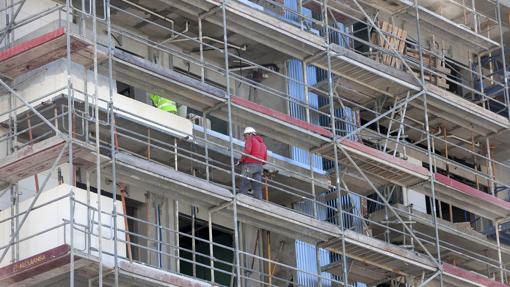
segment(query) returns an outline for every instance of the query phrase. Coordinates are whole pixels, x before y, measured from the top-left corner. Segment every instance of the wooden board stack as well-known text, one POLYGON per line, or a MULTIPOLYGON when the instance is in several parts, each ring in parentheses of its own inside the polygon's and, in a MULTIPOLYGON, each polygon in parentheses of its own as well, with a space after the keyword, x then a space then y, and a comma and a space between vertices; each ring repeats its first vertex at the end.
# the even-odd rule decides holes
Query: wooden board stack
MULTIPOLYGON (((407 31, 384 21, 378 23, 379 27, 385 35, 388 41, 384 41, 383 37, 374 32, 371 37, 371 42, 387 50, 388 52, 377 51, 373 56, 374 59, 386 65, 399 69, 403 69, 403 64, 401 60, 390 52, 392 48, 401 54, 411 58, 415 63, 419 63, 419 54, 418 50, 406 46, 407 31)), ((448 89, 447 76, 450 74, 451 70, 445 67, 443 60, 435 55, 424 53, 423 58, 424 64, 427 69, 435 72, 425 71, 425 80, 441 88, 448 89)), ((413 69, 413 73, 419 77, 419 68, 413 69)))
MULTIPOLYGON (((376 44, 389 51, 393 49, 397 51, 398 53, 403 54, 405 49, 405 44, 407 36, 407 31, 399 28, 387 22, 383 21, 378 23, 379 28, 383 31, 388 41, 385 41, 382 36, 375 33, 372 34, 372 43, 376 44)), ((399 57, 392 56, 392 52, 384 52, 380 51, 375 55, 375 59, 380 62, 389 66, 394 67, 398 69, 402 69, 402 62, 397 58, 399 57)))
MULTIPOLYGON (((432 55, 428 53, 423 53, 423 62, 425 66, 428 70, 425 70, 424 76, 425 80, 435 85, 444 89, 449 89, 449 85, 447 82, 447 77, 451 72, 451 70, 445 67, 445 64, 443 60, 435 55, 432 55), (431 70, 435 72, 431 72, 431 70)), ((419 63, 420 59, 419 51, 418 50, 407 47, 405 52, 406 56, 411 57, 415 62, 419 63)), ((420 76, 419 70, 418 68, 413 71, 415 75, 420 76)))

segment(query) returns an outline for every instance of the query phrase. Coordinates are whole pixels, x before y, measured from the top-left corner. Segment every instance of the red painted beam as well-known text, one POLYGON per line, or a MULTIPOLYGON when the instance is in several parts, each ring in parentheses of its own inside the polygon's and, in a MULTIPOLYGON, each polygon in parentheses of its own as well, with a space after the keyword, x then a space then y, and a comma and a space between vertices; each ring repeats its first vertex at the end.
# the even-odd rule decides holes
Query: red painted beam
POLYGON ((342 145, 355 149, 368 155, 372 156, 381 160, 386 161, 399 166, 403 168, 422 175, 427 176, 428 174, 428 170, 421 166, 414 164, 402 159, 393 156, 376 149, 372 148, 361 143, 346 139, 341 142, 342 145))
POLYGON ((508 287, 508 285, 492 280, 486 277, 474 272, 466 270, 461 268, 447 263, 442 264, 444 272, 466 280, 478 284, 489 287, 508 287))
POLYGON ((28 51, 39 46, 43 44, 51 41, 65 34, 65 29, 62 27, 51 32, 47 33, 35 38, 19 44, 13 47, 7 49, 0 52, 0 62, 10 58, 28 51))
POLYGON ((510 202, 505 201, 490 194, 481 191, 468 185, 462 183, 446 176, 441 174, 435 173, 434 177, 436 181, 449 187, 457 190, 470 196, 478 198, 487 202, 494 205, 510 211, 510 202))
POLYGON ((70 246, 66 244, 54 248, 8 265, 4 267, 0 268, 0 286, 8 285, 17 282, 19 282, 37 275, 62 266, 68 263, 70 258, 69 256, 70 246))
POLYGON ((313 132, 327 137, 332 137, 332 133, 326 129, 317 125, 312 124, 302 120, 297 119, 291 116, 281 112, 279 112, 268 107, 261 105, 240 97, 236 96, 232 96, 232 102, 238 105, 249 109, 272 117, 296 126, 313 132))

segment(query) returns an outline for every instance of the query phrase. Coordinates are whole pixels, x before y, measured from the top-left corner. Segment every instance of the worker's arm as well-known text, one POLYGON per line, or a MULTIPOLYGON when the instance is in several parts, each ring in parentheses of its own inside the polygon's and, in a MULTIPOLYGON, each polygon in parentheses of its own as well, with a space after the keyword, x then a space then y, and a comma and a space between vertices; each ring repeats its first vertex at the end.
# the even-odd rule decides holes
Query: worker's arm
POLYGON ((251 155, 252 149, 252 137, 250 136, 248 137, 247 137, 243 151, 243 154, 240 159, 240 162, 242 162, 248 157, 245 155, 251 155))
POLYGON ((154 94, 150 94, 149 97, 151 101, 153 106, 156 107, 160 106, 159 105, 159 102, 161 98, 160 96, 154 94))

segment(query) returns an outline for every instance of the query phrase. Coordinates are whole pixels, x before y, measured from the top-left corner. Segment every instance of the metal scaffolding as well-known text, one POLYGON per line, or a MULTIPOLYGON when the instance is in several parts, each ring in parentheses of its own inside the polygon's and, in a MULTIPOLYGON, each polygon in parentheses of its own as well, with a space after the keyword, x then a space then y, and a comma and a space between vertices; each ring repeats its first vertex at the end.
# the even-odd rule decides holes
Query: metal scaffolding
POLYGON ((509 28, 501 18, 508 10, 497 1, 404 1, 332 0, 256 0, 54 1, 57 5, 19 14, 36 2, 8 0, 0 11, 8 20, 0 31, 0 83, 3 89, 0 98, 0 142, 7 152, 0 162, 0 199, 8 197, 9 214, 0 215, 0 226, 9 225, 6 244, 0 247, 0 284, 45 284, 59 278, 74 287, 85 277, 90 286, 165 286, 189 280, 200 286, 350 286, 388 284, 396 286, 509 286, 510 248, 500 239, 510 215, 510 202, 500 197, 510 189, 506 175, 510 174, 504 147, 510 136, 510 115, 504 34, 509 28), (252 125, 274 145, 263 182, 267 194, 262 201, 237 191, 243 175, 235 163, 244 155, 238 129, 252 125), (144 91, 171 94, 175 101, 200 113, 198 125, 189 123, 191 134, 182 131, 177 115, 168 126, 153 119, 159 111, 138 98, 118 94, 118 81, 144 91), (20 246, 56 231, 63 231, 64 245, 28 257, 20 255, 20 246), (303 241, 316 248, 311 270, 300 268, 296 258, 284 258, 285 243, 303 241), (67 208, 63 221, 38 231, 24 232, 41 209, 67 208), (126 206, 131 186, 144 188, 143 214, 130 214, 126 206), (50 75, 48 71, 62 72, 65 77, 54 80, 56 86, 37 95, 36 78, 50 75), (302 149, 307 156, 301 162, 276 154, 281 147, 302 149), (291 77, 283 67, 290 58, 301 61, 302 79, 291 77), (410 191, 423 197, 427 208, 421 211, 402 199, 410 191), (214 234, 221 224, 231 233, 232 245, 215 242, 214 234), (20 183, 34 177, 35 193, 21 201, 20 183), (66 271, 58 274, 45 258, 52 255, 66 271), (307 68, 314 67, 323 78, 311 85, 307 68), (454 212, 462 213, 468 227, 458 227, 454 212), (222 134, 208 124, 208 120, 226 124, 222 134), (289 85, 298 86, 304 99, 290 94, 289 85), (189 215, 190 231, 183 231, 180 220, 189 215), (47 275, 25 282, 33 270, 47 275), (316 157, 328 167, 327 171, 313 165, 316 157), (172 212, 161 220, 161 205, 172 212), (328 252, 330 262, 321 262, 321 252, 328 252), (200 219, 208 234, 200 237, 200 219), (231 261, 220 257, 218 253, 232 254, 231 261), (306 212, 295 207, 299 204, 310 207, 306 212), (198 219, 199 207, 207 213, 198 219), (304 284, 297 277, 312 278, 304 284), (493 230, 494 239, 483 233, 493 230), (85 222, 78 215, 84 210, 85 222))

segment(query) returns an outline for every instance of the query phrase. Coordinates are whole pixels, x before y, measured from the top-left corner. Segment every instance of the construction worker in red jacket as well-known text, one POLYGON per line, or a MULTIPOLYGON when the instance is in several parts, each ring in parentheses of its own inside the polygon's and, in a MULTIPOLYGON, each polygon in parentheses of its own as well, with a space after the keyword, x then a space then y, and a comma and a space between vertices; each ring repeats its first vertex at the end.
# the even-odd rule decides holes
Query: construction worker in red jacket
POLYGON ((257 135, 255 129, 251 127, 246 127, 244 131, 245 146, 244 147, 243 154, 240 159, 239 162, 242 168, 242 178, 240 190, 240 193, 247 194, 250 184, 251 184, 252 191, 255 198, 262 199, 262 180, 263 166, 267 159, 267 149, 263 139, 261 136, 257 135))

